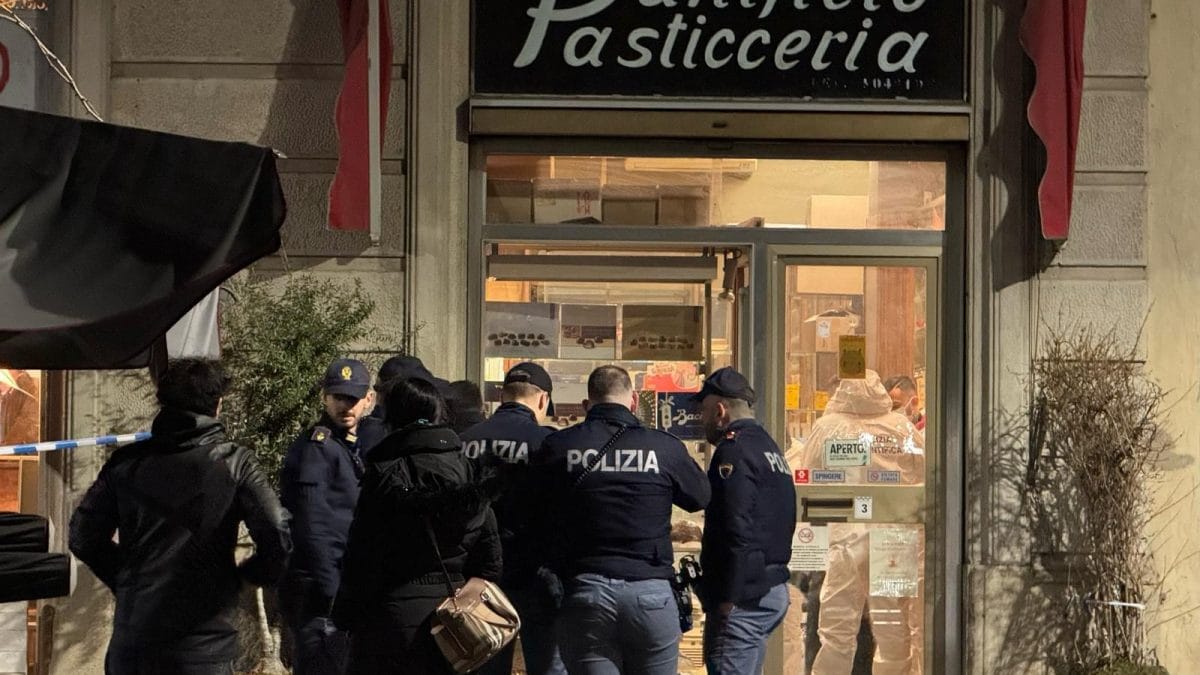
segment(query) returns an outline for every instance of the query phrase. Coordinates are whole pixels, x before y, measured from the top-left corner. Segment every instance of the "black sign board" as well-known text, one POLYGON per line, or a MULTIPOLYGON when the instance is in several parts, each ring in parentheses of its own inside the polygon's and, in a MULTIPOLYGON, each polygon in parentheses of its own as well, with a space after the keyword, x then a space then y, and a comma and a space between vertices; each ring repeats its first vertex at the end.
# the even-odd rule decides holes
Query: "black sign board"
POLYGON ((964 99, 965 9, 964 0, 473 0, 474 91, 479 94, 713 97, 811 99, 895 99, 960 101, 964 99))

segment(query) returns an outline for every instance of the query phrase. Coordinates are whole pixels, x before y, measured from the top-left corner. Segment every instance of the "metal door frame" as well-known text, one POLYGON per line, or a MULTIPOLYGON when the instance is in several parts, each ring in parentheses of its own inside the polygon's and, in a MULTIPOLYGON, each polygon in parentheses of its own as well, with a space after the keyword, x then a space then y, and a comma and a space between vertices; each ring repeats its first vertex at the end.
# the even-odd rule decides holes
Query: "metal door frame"
MULTIPOLYGON (((888 267, 926 270, 926 401, 937 404, 934 425, 926 429, 925 446, 927 461, 932 458, 932 468, 927 470, 924 499, 925 589, 925 611, 924 652, 927 656, 925 673, 947 672, 937 646, 945 628, 938 619, 945 616, 946 595, 936 593, 935 589, 947 588, 947 552, 945 548, 948 509, 940 497, 946 478, 942 468, 947 454, 943 440, 943 420, 947 401, 943 390, 945 337, 943 319, 944 291, 941 247, 878 247, 850 252, 846 246, 819 247, 769 246, 770 274, 768 324, 766 352, 770 363, 785 363, 787 338, 787 271, 789 267, 888 267)), ((763 391, 772 393, 770 405, 759 409, 760 420, 783 445, 786 441, 784 388, 787 374, 781 367, 767 369, 763 391)), ((781 640, 775 639, 770 650, 777 659, 782 649, 781 640)), ((801 496, 797 493, 798 515, 801 496)))
POLYGON ((936 504, 934 526, 927 525, 927 543, 936 542, 941 559, 926 580, 927 672, 955 673, 964 671, 964 503, 965 335, 966 215, 966 144, 889 144, 788 141, 759 142, 558 137, 472 137, 470 153, 467 240, 467 373, 483 372, 482 325, 486 267, 485 246, 495 243, 533 243, 555 245, 635 246, 639 248, 739 247, 749 256, 749 302, 742 308, 752 332, 738 357, 756 390, 764 393, 763 425, 777 433, 782 401, 774 401, 781 380, 776 367, 783 323, 779 321, 784 266, 791 260, 867 260, 872 265, 935 260, 934 275, 926 279, 933 300, 928 310, 938 318, 938 339, 927 340, 927 349, 936 350, 937 381, 927 377, 927 388, 933 384, 941 414, 935 422, 937 481, 926 484, 927 503, 936 504), (841 230, 721 227, 664 227, 601 225, 486 224, 486 157, 488 153, 693 156, 861 160, 937 160, 946 164, 946 230, 841 230))

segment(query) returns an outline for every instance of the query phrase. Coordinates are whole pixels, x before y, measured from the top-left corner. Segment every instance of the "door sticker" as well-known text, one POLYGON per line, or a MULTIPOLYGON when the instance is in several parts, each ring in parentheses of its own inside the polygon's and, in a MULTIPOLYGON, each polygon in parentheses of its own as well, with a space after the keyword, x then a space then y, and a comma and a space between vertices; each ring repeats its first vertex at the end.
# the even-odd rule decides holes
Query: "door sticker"
POLYGON ((844 335, 839 337, 838 358, 838 371, 840 379, 864 379, 866 375, 866 336, 844 335))
POLYGON ((905 528, 889 528, 871 529, 869 536, 869 592, 870 596, 897 598, 918 596, 919 588, 920 530, 905 528))
POLYGON ((841 470, 825 470, 815 469, 810 472, 811 482, 815 484, 838 484, 846 482, 846 472, 841 470))
POLYGON ((794 532, 791 557, 788 566, 790 571, 794 572, 817 571, 825 571, 829 548, 829 533, 827 527, 814 525, 807 523, 798 523, 794 532))
POLYGON ((881 484, 899 484, 901 481, 901 472, 897 471, 879 470, 868 470, 868 483, 881 484))
POLYGON ((855 496, 853 505, 854 517, 857 520, 871 520, 873 517, 873 498, 870 496, 855 496))
POLYGON ((870 449, 866 443, 856 437, 848 439, 829 439, 824 442, 824 465, 828 468, 862 467, 868 465, 870 461, 870 449))

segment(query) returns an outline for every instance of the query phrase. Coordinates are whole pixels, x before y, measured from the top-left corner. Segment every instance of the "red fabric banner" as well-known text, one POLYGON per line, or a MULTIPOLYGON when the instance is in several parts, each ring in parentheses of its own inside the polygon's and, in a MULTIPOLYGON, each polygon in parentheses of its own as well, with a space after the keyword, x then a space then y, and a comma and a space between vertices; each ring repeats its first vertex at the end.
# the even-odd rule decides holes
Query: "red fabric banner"
POLYGON ((386 124, 390 88, 392 56, 393 50, 387 0, 338 0, 345 65, 344 80, 336 103, 335 120, 339 143, 339 158, 329 197, 328 228, 336 230, 368 231, 370 227, 369 190, 368 44, 368 1, 379 1, 380 85, 380 145, 386 124))
POLYGON ((1083 53, 1087 0, 1028 0, 1020 31, 1020 42, 1036 68, 1036 83, 1028 105, 1028 121, 1047 149, 1046 169, 1039 187, 1038 196, 1042 233, 1046 239, 1062 240, 1067 238, 1072 204, 1076 153, 1084 76, 1083 53))

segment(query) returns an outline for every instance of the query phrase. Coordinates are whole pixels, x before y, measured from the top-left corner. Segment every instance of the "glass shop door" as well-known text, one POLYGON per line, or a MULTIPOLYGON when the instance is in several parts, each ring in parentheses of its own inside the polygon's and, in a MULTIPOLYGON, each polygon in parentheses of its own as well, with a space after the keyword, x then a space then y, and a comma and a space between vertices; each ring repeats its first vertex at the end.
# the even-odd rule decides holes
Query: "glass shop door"
POLYGON ((878 674, 911 675, 932 672, 926 657, 930 636, 925 585, 927 566, 938 559, 937 539, 931 533, 926 486, 935 474, 937 402, 937 259, 880 259, 780 258, 777 279, 781 365, 775 418, 782 421, 781 440, 796 484, 799 523, 794 538, 790 592, 792 604, 782 629, 782 672, 821 675, 878 674))

